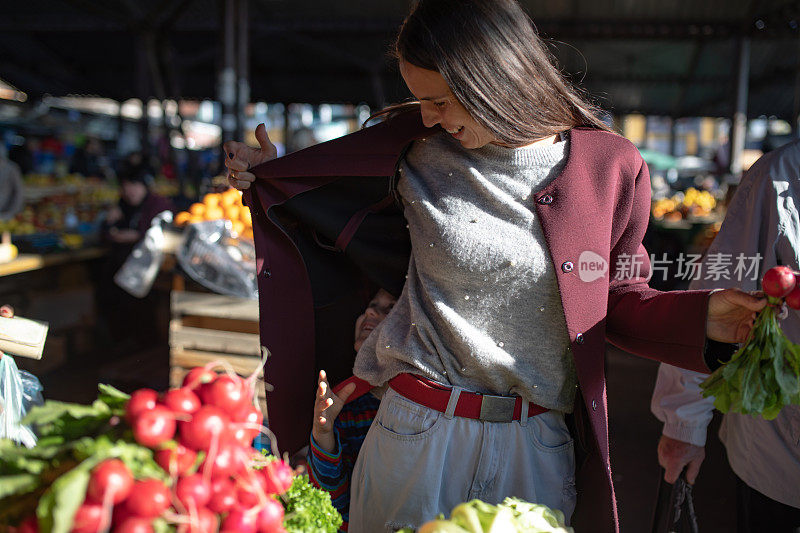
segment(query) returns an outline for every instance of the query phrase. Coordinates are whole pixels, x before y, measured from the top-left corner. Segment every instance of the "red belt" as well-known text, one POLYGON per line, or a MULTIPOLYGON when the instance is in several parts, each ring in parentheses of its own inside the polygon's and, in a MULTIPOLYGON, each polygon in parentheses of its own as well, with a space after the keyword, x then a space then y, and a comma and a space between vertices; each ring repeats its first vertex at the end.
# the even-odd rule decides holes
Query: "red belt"
MULTIPOLYGON (((461 391, 455 410, 455 416, 494 422, 510 422, 520 419, 523 402, 520 397, 496 396, 465 391, 461 391)), ((441 412, 446 412, 452 390, 449 386, 412 374, 402 373, 389 381, 389 386, 403 396, 419 404, 441 412)), ((548 411, 548 409, 533 403, 528 403, 528 416, 531 417, 548 411)))

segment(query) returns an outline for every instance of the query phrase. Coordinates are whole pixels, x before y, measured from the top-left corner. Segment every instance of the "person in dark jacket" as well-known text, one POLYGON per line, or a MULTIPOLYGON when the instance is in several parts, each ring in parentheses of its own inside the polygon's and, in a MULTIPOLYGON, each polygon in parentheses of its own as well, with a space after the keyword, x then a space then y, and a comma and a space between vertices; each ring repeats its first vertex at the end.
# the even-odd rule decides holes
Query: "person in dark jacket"
POLYGON ((107 213, 101 230, 103 242, 108 245, 109 250, 98 285, 97 303, 107 323, 112 343, 124 353, 142 346, 142 342, 154 340, 156 295, 152 293, 142 299, 135 298, 117 286, 113 278, 150 226, 154 217, 164 211, 175 211, 171 201, 151 191, 150 186, 151 178, 137 166, 123 166, 118 173, 120 200, 107 213))
POLYGON ((120 197, 118 204, 110 209, 106 215, 104 229, 104 239, 122 252, 120 255, 126 257, 132 247, 141 239, 156 215, 164 211, 174 211, 174 207, 171 201, 151 191, 152 178, 139 166, 124 166, 118 174, 120 197))

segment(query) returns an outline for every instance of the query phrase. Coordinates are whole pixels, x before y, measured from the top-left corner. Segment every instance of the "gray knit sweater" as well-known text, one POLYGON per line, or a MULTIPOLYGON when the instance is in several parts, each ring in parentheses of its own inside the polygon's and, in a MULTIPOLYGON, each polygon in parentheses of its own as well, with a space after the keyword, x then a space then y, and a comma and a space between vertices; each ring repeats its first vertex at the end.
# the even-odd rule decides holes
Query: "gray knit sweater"
POLYGON ((543 406, 565 412, 572 410, 577 381, 556 276, 536 212, 534 194, 554 179, 566 163, 568 140, 550 145, 513 149, 490 145, 470 151, 449 135, 441 133, 414 144, 401 165, 398 185, 410 230, 412 249, 406 286, 392 311, 364 342, 356 358, 354 374, 377 386, 405 371, 469 390, 500 395, 518 395, 543 406))

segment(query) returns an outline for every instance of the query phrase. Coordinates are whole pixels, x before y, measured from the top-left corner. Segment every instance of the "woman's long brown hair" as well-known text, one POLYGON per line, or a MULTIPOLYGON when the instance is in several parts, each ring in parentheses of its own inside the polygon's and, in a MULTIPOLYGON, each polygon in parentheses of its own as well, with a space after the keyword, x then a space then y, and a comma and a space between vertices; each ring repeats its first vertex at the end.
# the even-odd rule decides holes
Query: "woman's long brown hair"
MULTIPOLYGON (((522 146, 542 138, 579 126, 610 130, 598 116, 599 110, 585 99, 554 65, 554 59, 537 33, 532 21, 515 0, 419 0, 401 26, 395 47, 396 58, 422 68, 439 72, 444 78, 454 95, 476 121, 488 129, 501 143, 511 146, 522 146)), ((375 116, 388 115, 407 109, 412 103, 389 107, 375 116)))

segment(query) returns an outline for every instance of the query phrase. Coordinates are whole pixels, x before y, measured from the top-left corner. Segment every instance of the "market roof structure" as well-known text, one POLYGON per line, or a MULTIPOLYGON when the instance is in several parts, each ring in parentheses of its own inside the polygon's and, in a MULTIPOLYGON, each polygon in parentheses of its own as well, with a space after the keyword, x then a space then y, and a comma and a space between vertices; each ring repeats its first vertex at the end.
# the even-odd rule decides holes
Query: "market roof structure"
MULTIPOLYGON (((582 84, 604 108, 615 113, 637 112, 673 116, 730 116, 732 109, 740 39, 749 37, 751 50, 748 116, 771 115, 792 120, 800 110, 800 38, 800 1, 796 0, 522 0, 542 35, 548 39, 564 70, 582 84)), ((222 61, 224 5, 235 0, 28 0, 4 2, 0 10, 0 77, 34 97, 46 94, 93 94, 122 100, 141 96, 197 98, 217 98, 222 61)), ((408 96, 387 54, 396 30, 411 2, 406 0, 249 0, 247 11, 251 100, 274 102, 363 102, 378 105, 408 96)))

